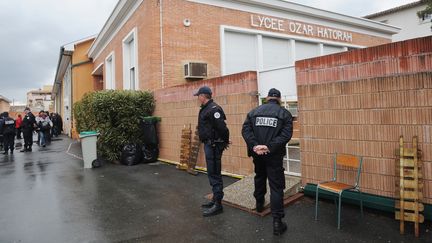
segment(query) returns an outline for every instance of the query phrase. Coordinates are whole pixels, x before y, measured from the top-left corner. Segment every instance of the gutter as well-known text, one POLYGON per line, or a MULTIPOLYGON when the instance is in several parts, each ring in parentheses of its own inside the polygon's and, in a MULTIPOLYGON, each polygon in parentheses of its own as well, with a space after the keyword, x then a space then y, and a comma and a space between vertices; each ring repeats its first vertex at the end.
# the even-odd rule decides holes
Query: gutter
POLYGON ((58 71, 60 67, 61 60, 64 53, 64 47, 63 45, 60 49, 59 58, 58 57, 58 62, 56 70, 56 74, 55 76, 53 88, 51 94, 52 92, 51 97, 53 99, 55 99, 55 95, 57 92, 56 88, 59 83, 57 81, 58 75, 58 71))
POLYGON ((89 60, 81 62, 74 64, 71 65, 71 68, 74 68, 85 64, 92 63, 92 60, 89 59, 89 60))

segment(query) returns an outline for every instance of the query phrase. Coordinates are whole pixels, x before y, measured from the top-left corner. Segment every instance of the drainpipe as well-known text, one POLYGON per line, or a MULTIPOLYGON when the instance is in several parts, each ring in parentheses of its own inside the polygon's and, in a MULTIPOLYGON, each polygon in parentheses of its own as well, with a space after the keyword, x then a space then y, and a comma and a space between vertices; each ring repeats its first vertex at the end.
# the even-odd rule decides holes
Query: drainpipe
POLYGON ((71 130, 69 135, 72 137, 73 119, 73 76, 72 69, 73 59, 72 61, 73 55, 69 54, 62 54, 65 56, 69 56, 70 58, 71 67, 70 74, 70 78, 71 84, 70 82, 71 87, 70 94, 71 95, 70 100, 70 118, 71 130))
POLYGON ((163 0, 159 0, 160 16, 160 43, 161 61, 161 85, 163 89, 165 87, 164 78, 164 60, 163 43, 163 0))

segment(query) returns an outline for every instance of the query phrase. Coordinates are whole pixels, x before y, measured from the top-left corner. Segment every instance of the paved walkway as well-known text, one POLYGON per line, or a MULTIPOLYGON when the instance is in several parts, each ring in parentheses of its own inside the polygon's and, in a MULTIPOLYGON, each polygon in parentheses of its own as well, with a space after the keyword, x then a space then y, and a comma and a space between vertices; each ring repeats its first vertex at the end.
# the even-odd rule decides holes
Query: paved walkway
MULTIPOLYGON (((202 173, 195 177, 181 171, 176 170, 174 166, 158 163, 151 165, 139 165, 130 167, 109 164, 97 169, 83 169, 79 156, 71 156, 65 152, 73 141, 63 136, 61 141, 55 141, 45 148, 34 147, 33 153, 20 153, 16 151, 14 155, 0 155, 0 242, 152 242, 391 242, 432 242, 430 221, 421 227, 421 237, 418 241, 413 237, 412 229, 407 227, 407 236, 400 236, 398 224, 391 215, 366 211, 364 219, 360 219, 358 208, 349 206, 343 207, 342 228, 339 232, 336 227, 335 207, 332 202, 322 201, 320 221, 314 222, 314 201, 308 197, 286 208, 286 220, 288 224, 288 232, 281 237, 273 237, 271 230, 272 220, 270 216, 262 218, 228 207, 224 207, 224 213, 215 217, 203 218, 199 206, 210 191, 206 175, 202 173)), ((71 145, 70 153, 79 153, 79 145, 71 145)), ((223 178, 226 185, 235 182, 230 178, 223 178)))

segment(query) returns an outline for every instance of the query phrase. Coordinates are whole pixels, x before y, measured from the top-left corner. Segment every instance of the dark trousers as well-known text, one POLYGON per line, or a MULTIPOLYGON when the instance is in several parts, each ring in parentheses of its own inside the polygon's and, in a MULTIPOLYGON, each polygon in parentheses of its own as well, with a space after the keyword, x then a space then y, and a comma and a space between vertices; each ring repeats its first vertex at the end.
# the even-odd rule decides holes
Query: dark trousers
POLYGON ((223 190, 223 182, 221 172, 221 161, 223 149, 220 145, 204 144, 204 148, 207 168, 207 173, 210 185, 211 185, 213 194, 213 201, 221 202, 224 195, 223 190))
POLYGON ((14 148, 14 142, 15 134, 13 133, 11 134, 4 134, 4 150, 7 151, 10 149, 12 151, 14 148))
POLYGON ((31 149, 33 142, 33 131, 31 130, 23 130, 24 144, 24 148, 27 149, 31 149))
POLYGON ((21 139, 21 128, 17 128, 16 131, 16 135, 17 139, 21 139))
POLYGON ((264 197, 267 191, 266 185, 266 181, 268 178, 270 189, 270 200, 272 216, 275 218, 283 218, 284 216, 283 196, 285 187, 285 180, 283 164, 283 156, 273 156, 265 155, 254 158, 255 172, 255 176, 254 180, 255 184, 254 198, 259 202, 264 202, 264 197))

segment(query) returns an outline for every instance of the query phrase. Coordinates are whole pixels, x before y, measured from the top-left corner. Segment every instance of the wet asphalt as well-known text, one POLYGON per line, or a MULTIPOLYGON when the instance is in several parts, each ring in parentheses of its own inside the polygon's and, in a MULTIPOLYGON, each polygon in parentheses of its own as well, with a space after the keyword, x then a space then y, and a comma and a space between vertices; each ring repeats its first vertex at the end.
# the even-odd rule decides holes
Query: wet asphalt
MULTIPOLYGON (((364 218, 360 217, 359 208, 344 204, 342 211, 341 231, 336 228, 336 208, 331 201, 320 201, 320 221, 314 221, 314 200, 306 197, 285 209, 288 231, 281 237, 272 236, 272 216, 260 217, 226 206, 222 215, 206 218, 202 218, 200 206, 210 189, 206 175, 193 176, 181 171, 176 170, 174 166, 162 163, 150 164, 142 164, 130 167, 112 164, 107 164, 97 169, 83 169, 79 144, 64 136, 45 148, 35 147, 32 153, 21 153, 17 151, 12 155, 0 155, 0 242, 202 242, 432 242, 431 223, 427 222, 421 226, 420 239, 414 239, 412 225, 406 227, 406 235, 400 236, 398 222, 393 219, 393 215, 366 209, 364 218)), ((225 185, 235 182, 235 179, 224 177, 225 185)))

